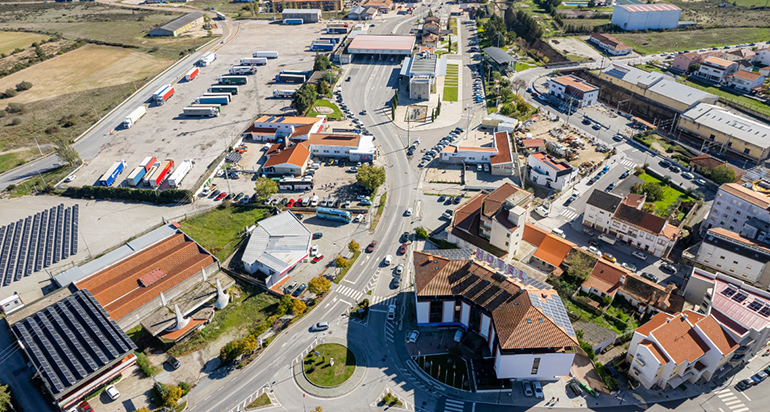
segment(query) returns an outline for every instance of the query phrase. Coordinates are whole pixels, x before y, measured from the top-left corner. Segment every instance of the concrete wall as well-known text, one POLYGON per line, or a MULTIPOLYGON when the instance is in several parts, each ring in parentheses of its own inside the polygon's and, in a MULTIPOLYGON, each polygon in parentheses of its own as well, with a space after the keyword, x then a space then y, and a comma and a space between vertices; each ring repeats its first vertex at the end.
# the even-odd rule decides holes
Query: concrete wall
POLYGON ((424 324, 429 322, 430 304, 429 302, 417 302, 416 310, 417 316, 417 324, 424 324))
POLYGON ((449 322, 453 322, 454 316, 454 306, 455 302, 453 301, 445 301, 444 303, 443 301, 442 314, 442 322, 448 323, 449 322))
POLYGON ((499 348, 495 352, 496 356, 495 363, 495 370, 499 379, 535 380, 555 381, 564 376, 568 376, 574 357, 574 353, 523 354, 511 355, 501 355, 499 348), (536 374, 531 373, 535 358, 540 358, 540 363, 536 374))

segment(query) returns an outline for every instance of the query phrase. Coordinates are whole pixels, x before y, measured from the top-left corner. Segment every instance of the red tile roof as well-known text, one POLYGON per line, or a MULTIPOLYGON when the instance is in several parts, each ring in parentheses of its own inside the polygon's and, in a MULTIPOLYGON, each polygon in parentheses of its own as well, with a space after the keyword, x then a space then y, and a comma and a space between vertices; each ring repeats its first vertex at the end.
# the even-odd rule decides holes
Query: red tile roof
POLYGON ((542 230, 531 224, 526 223, 524 230, 523 239, 538 247, 533 256, 558 268, 569 253, 575 246, 575 244, 564 239, 549 232, 545 233, 540 242, 536 244, 529 241, 528 238, 534 240, 539 238, 542 230), (528 236, 528 231, 531 232, 528 236))
POLYGON ((615 50, 619 50, 632 49, 632 47, 626 44, 613 36, 608 34, 598 33, 592 33, 591 37, 606 45, 615 50))
POLYGON ((692 327, 684 315, 680 313, 676 315, 667 322, 655 329, 650 334, 658 344, 665 352, 676 364, 680 364, 685 361, 692 363, 702 356, 709 350, 708 346, 692 327))
POLYGON ((497 132, 494 136, 497 150, 498 154, 491 157, 490 160, 490 164, 494 165, 495 164, 509 163, 512 162, 511 146, 508 132, 497 132))
POLYGON ((534 138, 530 139, 524 139, 522 142, 522 147, 527 148, 531 148, 544 147, 546 144, 545 140, 540 138, 534 138))
POLYGON ((731 353, 739 347, 739 345, 719 324, 715 318, 711 316, 707 316, 697 322, 697 327, 701 329, 701 330, 718 349, 723 356, 731 353))
POLYGON ((585 80, 579 78, 573 75, 566 75, 558 77, 551 79, 555 82, 564 86, 573 88, 583 92, 588 92, 598 90, 598 87, 587 83, 585 80))
POLYGON ((639 333, 645 337, 649 336, 650 332, 665 323, 665 322, 672 317, 664 312, 660 312, 655 315, 647 322, 636 329, 635 332, 639 333))
POLYGON ((285 164, 291 164, 300 167, 305 166, 310 156, 310 152, 307 148, 304 143, 302 143, 282 150, 280 153, 270 156, 264 164, 263 167, 270 167, 285 164))
POLYGON ((752 82, 758 79, 763 76, 761 74, 750 72, 743 70, 737 70, 732 76, 736 78, 738 78, 752 82))
POLYGON ((720 190, 724 191, 749 202, 764 209, 770 208, 770 197, 747 188, 735 183, 728 183, 721 186, 720 190))
POLYGON ((656 358, 660 364, 665 364, 669 362, 668 358, 654 342, 646 339, 639 342, 639 344, 644 346, 648 348, 653 354, 656 358))
POLYGON ((543 152, 538 153, 534 153, 530 155, 532 157, 542 162, 547 166, 557 171, 568 170, 566 169, 573 168, 565 162, 559 161, 543 152))
POLYGON ((711 156, 707 154, 701 154, 703 155, 696 156, 690 159, 690 163, 694 165, 702 168, 706 170, 712 170, 718 166, 724 164, 724 162, 711 156))
POLYGON ((600 291, 610 296, 614 296, 617 291, 621 286, 621 278, 628 275, 627 271, 619 266, 604 260, 598 260, 595 265, 593 271, 587 280, 583 282, 582 286, 600 291))
POLYGON ((703 64, 705 64, 718 67, 724 69, 728 68, 734 64, 737 64, 731 61, 711 56, 713 57, 707 57, 707 58, 703 60, 703 64))
POLYGON ((78 289, 88 289, 114 320, 119 320, 132 312, 193 276, 200 275, 200 270, 214 263, 214 258, 198 246, 195 242, 186 239, 184 234, 177 233, 145 249, 140 251, 109 267, 77 283, 78 289), (158 268, 167 275, 145 287, 141 286, 140 279, 158 268))
POLYGON ((483 201, 482 210, 483 214, 488 217, 491 217, 499 211, 503 204, 510 196, 519 191, 523 190, 509 183, 505 183, 499 187, 485 197, 483 201))

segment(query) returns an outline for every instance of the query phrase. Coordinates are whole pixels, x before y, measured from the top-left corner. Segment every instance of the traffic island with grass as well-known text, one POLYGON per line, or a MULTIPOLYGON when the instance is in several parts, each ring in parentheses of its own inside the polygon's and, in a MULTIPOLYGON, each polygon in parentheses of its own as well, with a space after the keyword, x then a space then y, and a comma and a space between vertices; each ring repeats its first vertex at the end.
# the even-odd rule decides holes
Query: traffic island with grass
POLYGON ((247 408, 245 409, 250 410, 255 409, 271 405, 272 403, 269 398, 267 394, 268 393, 264 393, 257 398, 245 407, 247 408))
POLYGON ((345 346, 338 344, 323 344, 314 348, 304 359, 304 365, 303 365, 305 377, 312 383, 320 387, 335 387, 340 385, 351 377, 356 368, 356 359, 352 352, 345 346))

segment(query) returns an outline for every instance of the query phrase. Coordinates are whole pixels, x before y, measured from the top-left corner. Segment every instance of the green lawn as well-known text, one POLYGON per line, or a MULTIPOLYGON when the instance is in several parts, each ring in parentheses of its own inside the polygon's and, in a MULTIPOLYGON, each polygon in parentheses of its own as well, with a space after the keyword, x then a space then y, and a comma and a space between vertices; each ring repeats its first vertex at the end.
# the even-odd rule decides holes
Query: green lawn
POLYGON ((24 164, 24 159, 29 157, 33 152, 13 152, 0 155, 0 173, 2 173, 24 164))
POLYGON ((223 261, 235 251, 245 227, 252 225, 264 218, 267 212, 265 209, 248 208, 234 205, 226 208, 217 208, 198 216, 189 219, 181 223, 181 229, 219 259, 223 261))
POLYGON ((338 107, 332 102, 324 99, 319 99, 314 102, 313 107, 310 108, 307 114, 310 117, 314 117, 320 114, 326 115, 328 119, 339 120, 343 119, 342 113, 338 107), (334 113, 319 113, 314 109, 317 107, 324 107, 332 109, 334 113))
POLYGON ((304 369, 306 377, 313 383, 319 386, 326 387, 331 387, 339 385, 346 381, 353 373, 356 367, 356 359, 352 352, 344 346, 337 344, 322 344, 313 349, 322 356, 316 356, 314 352, 309 353, 304 360, 304 369), (330 365, 330 359, 334 359, 334 366, 330 365))
POLYGON ((0 53, 8 54, 17 48, 24 49, 31 46, 33 42, 38 42, 41 40, 46 40, 50 37, 42 34, 23 32, 0 32, 0 53))
POLYGON ((736 27, 734 28, 720 28, 682 31, 669 31, 642 33, 619 33, 615 36, 633 47, 635 51, 646 54, 656 54, 664 52, 687 50, 694 50, 742 43, 763 42, 770 38, 770 28, 744 27, 736 27))
POLYGON ((446 354, 442 355, 423 356, 416 359, 416 361, 430 376, 439 381, 455 388, 463 389, 463 384, 468 378, 467 366, 465 361, 461 358, 451 355, 446 354))
POLYGON ((263 393, 263 394, 256 398, 256 399, 246 406, 246 409, 255 409, 264 406, 270 405, 271 403, 270 399, 269 398, 266 393, 263 393))
POLYGON ((705 85, 698 82, 686 80, 681 80, 680 82, 692 87, 705 91, 734 102, 746 107, 757 111, 766 115, 770 115, 770 106, 764 104, 746 96, 734 94, 716 87, 705 85))
POLYGON ((242 292, 241 297, 229 304, 225 309, 216 312, 212 321, 199 333, 194 334, 191 338, 176 345, 168 352, 174 356, 179 356, 205 348, 207 344, 216 340, 227 330, 234 330, 246 333, 253 327, 263 322, 274 313, 279 300, 269 293, 260 291, 255 293, 242 292))
POLYGON ((532 65, 525 63, 516 62, 515 65, 515 70, 516 72, 520 72, 537 66, 533 65, 532 65))
POLYGON ((616 327, 600 316, 592 313, 586 310, 580 305, 568 298, 562 299, 567 312, 577 316, 586 321, 603 327, 612 330, 617 333, 622 333, 623 331, 618 330, 616 327))
POLYGON ((656 72, 663 73, 663 70, 656 66, 652 64, 643 64, 635 66, 635 67, 648 72, 656 72))
POLYGON ((446 75, 444 81, 444 90, 442 100, 447 101, 458 101, 458 86, 459 66, 456 64, 447 64, 446 75))
POLYGON ((382 215, 384 211, 387 195, 387 193, 383 193, 380 198, 379 204, 377 210, 377 211, 373 219, 370 230, 373 232, 376 228, 382 215))
POLYGON ((653 203, 658 211, 666 211, 669 207, 677 202, 681 198, 682 201, 693 201, 694 199, 675 189, 663 183, 658 179, 646 173, 643 173, 637 176, 646 182, 652 182, 661 184, 663 187, 663 198, 653 203))

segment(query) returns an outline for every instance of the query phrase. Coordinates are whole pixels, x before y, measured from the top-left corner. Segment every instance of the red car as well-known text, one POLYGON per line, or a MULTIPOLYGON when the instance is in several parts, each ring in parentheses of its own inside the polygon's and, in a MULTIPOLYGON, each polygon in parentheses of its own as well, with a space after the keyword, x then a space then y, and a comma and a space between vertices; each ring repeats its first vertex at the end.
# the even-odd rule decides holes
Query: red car
POLYGON ((291 199, 287 202, 286 206, 289 207, 293 207, 295 201, 293 200, 295 199, 291 199))
POLYGON ((217 200, 221 200, 227 196, 227 194, 226 192, 222 192, 214 199, 217 200))
POLYGON ((399 254, 403 255, 406 253, 407 249, 407 243, 402 243, 398 251, 399 254))
POLYGON ((84 401, 78 405, 77 410, 80 412, 94 412, 92 408, 88 402, 86 401, 84 401))
POLYGON ((372 253, 378 243, 376 240, 374 240, 367 246, 366 251, 368 253, 372 253))
POLYGON ((324 255, 320 254, 321 255, 317 255, 312 259, 313 263, 317 263, 318 262, 324 258, 324 255))

